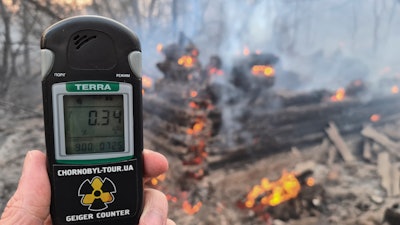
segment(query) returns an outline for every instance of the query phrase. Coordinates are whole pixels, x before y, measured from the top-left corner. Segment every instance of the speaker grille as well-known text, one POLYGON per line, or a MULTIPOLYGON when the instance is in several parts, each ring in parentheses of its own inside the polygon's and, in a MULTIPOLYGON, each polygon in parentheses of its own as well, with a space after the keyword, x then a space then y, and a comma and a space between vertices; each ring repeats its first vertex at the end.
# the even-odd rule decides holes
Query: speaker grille
POLYGON ((73 69, 95 70, 110 69, 114 67, 117 63, 116 51, 113 40, 109 35, 103 32, 95 30, 91 30, 81 30, 71 35, 69 42, 68 49, 68 58, 69 64, 73 69))
POLYGON ((73 37, 75 47, 77 50, 81 48, 82 46, 86 44, 90 41, 94 39, 96 39, 97 36, 96 35, 90 36, 86 35, 80 36, 78 33, 77 35, 73 37))

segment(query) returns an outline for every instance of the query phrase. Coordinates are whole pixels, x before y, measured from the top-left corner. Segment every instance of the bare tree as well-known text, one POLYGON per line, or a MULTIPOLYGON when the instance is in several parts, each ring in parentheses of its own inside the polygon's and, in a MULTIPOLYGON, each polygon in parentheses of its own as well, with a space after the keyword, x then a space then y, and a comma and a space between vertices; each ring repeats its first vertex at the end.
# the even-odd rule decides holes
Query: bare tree
POLYGON ((2 42, 0 47, 2 54, 2 60, 0 66, 0 74, 2 82, 0 82, 0 95, 2 96, 7 92, 10 81, 11 80, 10 65, 9 66, 10 61, 11 53, 10 55, 11 49, 11 32, 10 28, 11 24, 11 13, 7 10, 5 5, 4 5, 3 1, 0 1, 0 9, 2 22, 4 26, 3 34, 4 38, 3 42, 2 42))

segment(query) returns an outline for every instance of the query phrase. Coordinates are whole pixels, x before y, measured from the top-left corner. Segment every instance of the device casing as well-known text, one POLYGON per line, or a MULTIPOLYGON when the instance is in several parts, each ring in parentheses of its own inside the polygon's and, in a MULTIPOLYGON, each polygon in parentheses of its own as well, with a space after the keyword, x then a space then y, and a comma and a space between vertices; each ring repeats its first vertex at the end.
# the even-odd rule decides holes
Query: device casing
POLYGON ((140 43, 136 35, 125 26, 113 20, 97 16, 79 16, 63 20, 53 25, 44 31, 41 39, 42 59, 42 87, 48 170, 52 192, 51 213, 53 225, 80 224, 93 225, 97 224, 112 225, 133 225, 138 223, 142 209, 143 199, 143 163, 142 154, 143 148, 142 105, 141 56, 140 43), (134 153, 132 159, 116 162, 108 162, 92 164, 67 164, 57 163, 55 156, 54 125, 52 90, 53 84, 78 81, 112 82, 127 83, 132 85, 133 103, 133 133, 134 153), (82 197, 78 192, 78 186, 95 179, 102 181, 104 189, 106 185, 106 180, 112 180, 115 185, 117 192, 112 192, 114 198, 105 210, 90 211, 87 206, 81 205, 82 197), (70 176, 57 176, 57 170, 72 171, 79 168, 105 168, 100 175, 95 173, 70 176), (134 169, 124 173, 119 173, 118 170, 107 173, 107 168, 122 168, 132 165, 134 169))

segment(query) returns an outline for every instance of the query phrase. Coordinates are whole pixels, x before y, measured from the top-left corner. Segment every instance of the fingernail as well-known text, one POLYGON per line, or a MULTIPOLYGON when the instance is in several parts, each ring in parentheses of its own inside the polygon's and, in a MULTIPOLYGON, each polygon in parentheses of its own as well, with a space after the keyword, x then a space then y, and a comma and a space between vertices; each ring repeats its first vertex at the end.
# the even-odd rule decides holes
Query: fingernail
POLYGON ((159 225, 164 225, 163 221, 163 217, 161 213, 156 211, 157 210, 151 210, 151 209, 144 214, 142 219, 143 219, 144 224, 159 225))
POLYGON ((30 163, 32 156, 31 151, 28 151, 25 157, 24 161, 23 172, 27 171, 26 170, 26 165, 30 163))

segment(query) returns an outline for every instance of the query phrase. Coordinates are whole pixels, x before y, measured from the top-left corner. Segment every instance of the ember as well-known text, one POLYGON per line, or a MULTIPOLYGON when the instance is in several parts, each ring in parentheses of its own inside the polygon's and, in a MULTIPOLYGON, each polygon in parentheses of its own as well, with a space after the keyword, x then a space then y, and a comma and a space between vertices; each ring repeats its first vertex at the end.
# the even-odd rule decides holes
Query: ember
POLYGON ((196 122, 192 127, 193 128, 188 128, 187 133, 187 134, 191 135, 195 135, 199 133, 203 130, 204 126, 204 122, 203 122, 199 120, 199 121, 196 122))
POLYGON ((245 206, 248 208, 252 208, 260 204, 266 206, 275 206, 290 199, 297 197, 298 194, 301 188, 300 184, 293 172, 291 173, 284 171, 280 179, 271 183, 267 178, 262 178, 260 185, 255 185, 252 189, 247 195, 245 206))
POLYGON ((192 68, 195 64, 196 60, 191 56, 187 55, 184 55, 178 59, 178 64, 186 68, 192 68))
POLYGON ((195 214, 199 212, 202 206, 202 202, 198 202, 195 204, 194 205, 190 204, 188 200, 187 200, 183 202, 182 207, 185 212, 190 215, 191 215, 195 214))
POLYGON ((190 95, 193 99, 194 98, 198 95, 198 92, 196 91, 190 91, 190 95))
POLYGON ((266 65, 254 65, 251 70, 252 74, 257 76, 258 75, 263 75, 269 77, 274 75, 275 71, 272 66, 266 65))
POLYGON ((373 122, 378 122, 381 118, 382 117, 378 114, 373 114, 372 116, 371 114, 370 121, 373 122))
POLYGON ((157 48, 156 46, 157 52, 162 52, 163 50, 163 45, 159 43, 158 45, 157 43, 157 48))
POLYGON ((151 88, 153 84, 153 82, 152 78, 148 77, 150 76, 143 75, 142 78, 142 84, 143 88, 151 88))
POLYGON ((151 185, 156 186, 161 182, 165 180, 166 178, 166 174, 162 174, 156 177, 151 179, 150 181, 151 185))
POLYGON ((395 86, 392 86, 391 91, 392 94, 398 94, 399 92, 399 87, 397 85, 393 85, 395 86))
POLYGON ((218 75, 224 75, 224 74, 223 70, 213 67, 209 69, 209 74, 218 75))
POLYGON ((311 177, 309 177, 306 181, 307 186, 311 187, 315 185, 315 179, 311 177))
POLYGON ((346 92, 344 88, 340 88, 336 91, 335 95, 331 96, 330 100, 336 102, 340 101, 343 101, 346 95, 346 92))

